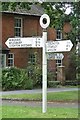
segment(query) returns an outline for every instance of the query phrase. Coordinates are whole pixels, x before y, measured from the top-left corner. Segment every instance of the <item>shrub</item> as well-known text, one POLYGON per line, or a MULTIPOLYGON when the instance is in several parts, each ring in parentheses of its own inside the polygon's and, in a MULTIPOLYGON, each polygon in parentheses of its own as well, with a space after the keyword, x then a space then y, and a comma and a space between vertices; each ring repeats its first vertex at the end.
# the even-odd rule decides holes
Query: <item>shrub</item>
POLYGON ((56 77, 56 76, 55 72, 51 71, 48 71, 48 81, 55 81, 56 77))
POLYGON ((65 83, 65 85, 74 85, 75 86, 80 84, 80 82, 77 80, 67 80, 65 83))
POLYGON ((32 81, 33 85, 33 87, 40 86, 41 86, 42 82, 42 71, 40 66, 36 64, 35 65, 29 64, 28 68, 27 66, 27 71, 29 79, 32 81))
POLYGON ((32 86, 32 82, 29 78, 28 80, 28 76, 27 73, 25 69, 20 69, 13 67, 9 68, 6 68, 2 70, 2 90, 10 90, 25 89, 32 89, 33 85, 32 86))
POLYGON ((48 81, 48 87, 54 87, 52 88, 56 87, 61 84, 60 81, 48 81))
POLYGON ((0 67, 0 91, 2 88, 2 69, 0 67))

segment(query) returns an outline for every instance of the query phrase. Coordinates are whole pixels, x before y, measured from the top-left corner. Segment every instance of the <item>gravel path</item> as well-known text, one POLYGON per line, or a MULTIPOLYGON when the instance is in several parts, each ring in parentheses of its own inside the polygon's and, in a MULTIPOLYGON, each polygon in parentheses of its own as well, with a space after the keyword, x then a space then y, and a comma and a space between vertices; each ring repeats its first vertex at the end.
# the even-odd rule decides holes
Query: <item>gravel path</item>
MULTIPOLYGON (((19 101, 7 100, 3 100, 2 103, 2 105, 7 105, 11 106, 9 105, 16 106, 24 106, 35 107, 39 107, 40 106, 41 107, 42 106, 42 102, 36 101, 19 101)), ((61 107, 59 108, 64 107, 77 108, 78 108, 78 104, 76 101, 75 103, 71 102, 63 102, 65 103, 61 102, 48 102, 48 107, 54 107, 52 108, 57 107, 61 107)))

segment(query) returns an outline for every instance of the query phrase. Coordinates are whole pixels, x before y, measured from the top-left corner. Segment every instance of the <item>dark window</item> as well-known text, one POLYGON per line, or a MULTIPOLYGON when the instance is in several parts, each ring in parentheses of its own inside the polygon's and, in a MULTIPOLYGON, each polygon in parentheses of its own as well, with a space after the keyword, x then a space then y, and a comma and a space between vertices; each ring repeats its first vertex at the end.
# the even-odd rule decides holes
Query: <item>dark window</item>
POLYGON ((62 34, 61 30, 57 30, 57 36, 56 40, 61 40, 62 38, 62 34))
POLYGON ((14 31, 15 37, 22 37, 22 18, 15 18, 15 24, 14 31))
POLYGON ((35 64, 36 60, 34 52, 33 54, 29 54, 29 61, 31 64, 35 64))
POLYGON ((8 66, 10 67, 14 66, 14 54, 10 53, 9 52, 8 59, 8 66))
POLYGON ((56 65, 58 66, 62 66, 62 60, 58 59, 57 61, 56 59, 56 65))

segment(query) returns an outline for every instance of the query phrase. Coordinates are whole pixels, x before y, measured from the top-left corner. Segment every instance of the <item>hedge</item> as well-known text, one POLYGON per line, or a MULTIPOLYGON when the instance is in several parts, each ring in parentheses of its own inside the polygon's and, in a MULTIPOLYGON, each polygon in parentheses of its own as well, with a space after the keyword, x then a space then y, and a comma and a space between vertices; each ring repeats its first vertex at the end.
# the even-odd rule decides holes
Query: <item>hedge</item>
POLYGON ((24 69, 20 69, 13 67, 10 68, 2 69, 2 90, 11 90, 26 89, 32 89, 33 87, 32 79, 29 78, 26 70, 24 69))
MULTIPOLYGON (((43 75, 42 77, 42 72, 41 68, 32 66, 30 67, 29 67, 25 69, 21 69, 14 67, 2 69, 2 73, 0 69, 0 89, 2 86, 2 90, 18 90, 22 89, 23 90, 28 89, 32 89, 38 87, 42 87, 42 79, 43 75), (1 83, 2 81, 2 85, 1 87, 1 83), (1 78, 2 75, 2 80, 1 78)), ((60 81, 55 81, 55 73, 53 74, 52 72, 48 72, 48 76, 47 83, 48 87, 58 87, 56 86, 61 85, 60 81)), ((80 85, 80 79, 78 80, 69 80, 65 81, 65 85, 80 85)))
POLYGON ((48 81, 48 87, 53 87, 54 88, 58 86, 59 85, 61 85, 61 82, 59 81, 48 81))

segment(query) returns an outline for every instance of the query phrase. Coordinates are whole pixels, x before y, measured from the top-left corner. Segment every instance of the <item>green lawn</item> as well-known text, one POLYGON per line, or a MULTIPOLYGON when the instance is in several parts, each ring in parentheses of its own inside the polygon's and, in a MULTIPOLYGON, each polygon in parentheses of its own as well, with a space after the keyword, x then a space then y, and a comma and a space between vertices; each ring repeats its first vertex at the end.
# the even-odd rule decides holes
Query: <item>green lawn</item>
MULTIPOLYGON (((62 107, 64 108, 52 108, 48 107, 48 109, 46 113, 44 115, 42 112, 42 108, 40 107, 31 107, 17 106, 13 105, 15 106, 9 105, 11 106, 4 106, 3 104, 2 109, 2 117, 5 118, 78 118, 78 109, 76 108, 69 108, 71 107, 66 108, 62 107)), ((69 91, 67 92, 58 92, 48 93, 48 101, 77 101, 78 99, 78 93, 79 95, 78 91, 69 91)), ((6 98, 18 98, 30 100, 41 100, 42 98, 42 94, 18 94, 16 95, 5 95, 1 97, 6 98)))
MULTIPOLYGON (((78 99, 78 91, 69 91, 67 92, 56 92, 48 93, 47 97, 48 99, 48 101, 77 101, 78 99)), ((41 100, 42 98, 42 94, 38 93, 40 94, 22 94, 8 95, 4 95, 1 97, 6 98, 18 98, 30 100, 41 100)))
POLYGON ((16 106, 3 106, 2 109, 2 117, 5 118, 78 118, 78 109, 74 108, 75 109, 71 108, 48 108, 47 112, 46 113, 42 113, 41 107, 30 107, 16 106))

